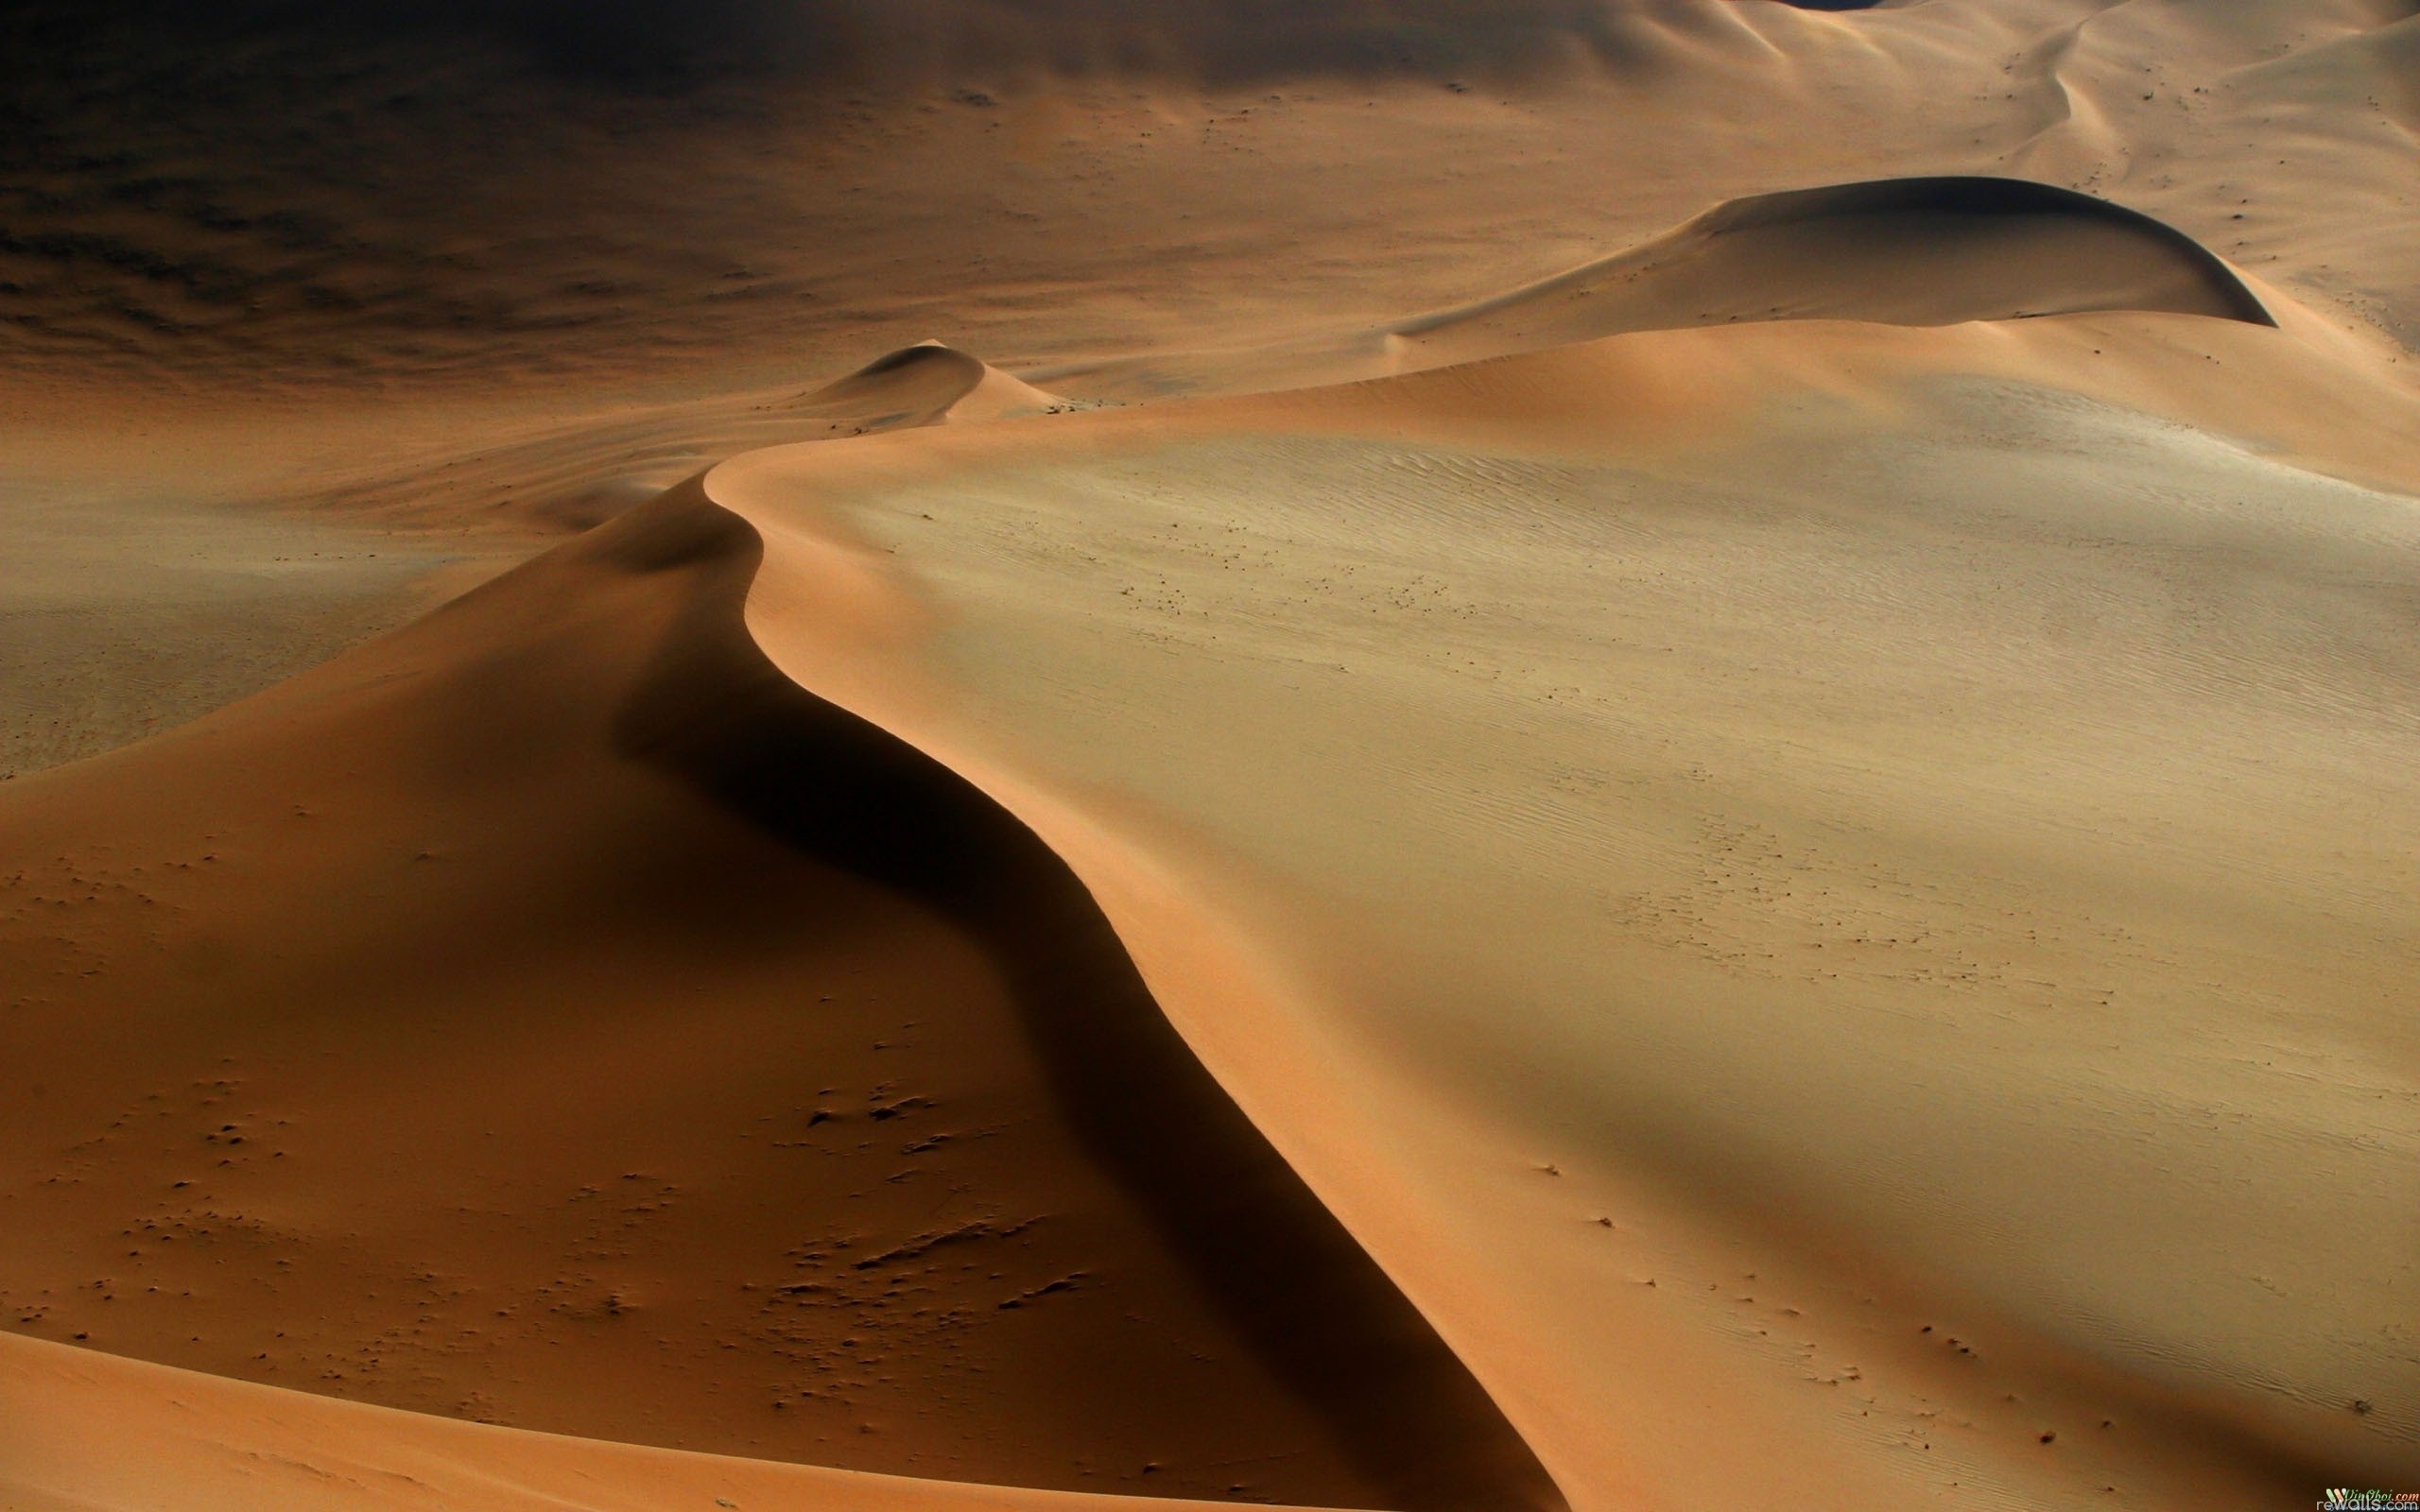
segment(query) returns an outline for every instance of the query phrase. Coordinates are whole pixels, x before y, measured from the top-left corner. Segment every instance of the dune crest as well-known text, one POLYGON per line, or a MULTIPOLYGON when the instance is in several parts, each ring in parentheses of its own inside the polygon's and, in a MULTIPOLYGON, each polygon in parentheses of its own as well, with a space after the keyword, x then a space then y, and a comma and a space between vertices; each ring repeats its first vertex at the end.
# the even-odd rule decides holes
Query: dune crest
POLYGON ((1081 885, 1030 833, 942 766, 788 682, 741 625, 757 537, 690 483, 350 655, 182 730, 0 791, 0 952, 21 966, 0 1008, 0 1135, 11 1151, 0 1293, 20 1331, 174 1365, 369 1401, 597 1437, 1006 1485, 1414 1508, 1557 1506, 1555 1491, 1470 1375, 1185 1050, 1081 885))

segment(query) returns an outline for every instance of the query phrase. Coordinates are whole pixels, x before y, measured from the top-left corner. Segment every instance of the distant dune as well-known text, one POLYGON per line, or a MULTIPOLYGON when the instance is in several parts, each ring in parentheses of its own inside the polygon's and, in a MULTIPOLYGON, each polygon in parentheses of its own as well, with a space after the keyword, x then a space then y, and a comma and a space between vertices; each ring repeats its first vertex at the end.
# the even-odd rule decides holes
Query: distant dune
MULTIPOLYGON (((591 528, 659 495, 666 480, 706 455, 777 440, 846 438, 898 429, 1066 412, 1089 406, 1035 387, 953 348, 928 341, 886 354, 852 373, 803 392, 761 395, 616 425, 543 426, 489 453, 471 486, 489 507, 491 523, 549 534, 591 528)), ((463 499, 437 495, 416 478, 400 487, 375 472, 367 486, 354 485, 336 494, 354 513, 385 508, 423 521, 458 519, 465 510, 463 499)))
POLYGON ((2038 183, 1985 177, 1880 180, 1762 196, 1725 203, 1645 246, 1488 301, 1406 325, 1396 333, 1423 364, 1559 345, 1626 332, 1767 319, 1843 319, 1929 326, 2101 311, 2169 312, 2275 324, 2260 301, 2224 263, 2185 234, 2108 201, 2038 183))
POLYGON ((934 341, 898 350, 799 399, 788 412, 800 420, 824 420, 837 434, 858 434, 947 421, 986 421, 1048 413, 1072 406, 1063 399, 1032 387, 973 357, 934 341))
POLYGON ((130 387, 145 404, 212 412, 298 391, 313 406, 433 405, 472 394, 574 410, 778 384, 936 335, 1023 371, 1338 335, 1487 299, 1635 245, 1722 201, 1877 176, 2001 175, 2082 190, 2155 217, 2265 280, 2321 294, 2390 329, 2419 319, 2420 255, 2406 182, 2410 21, 2390 5, 2191 7, 2166 13, 2041 0, 1980 10, 1942 3, 1832 13, 1751 0, 1630 4, 1427 5, 1113 7, 1050 3, 845 8, 770 4, 564 6, 75 6, 32 0, 0 15, 0 351, 29 416, 85 416, 130 387))

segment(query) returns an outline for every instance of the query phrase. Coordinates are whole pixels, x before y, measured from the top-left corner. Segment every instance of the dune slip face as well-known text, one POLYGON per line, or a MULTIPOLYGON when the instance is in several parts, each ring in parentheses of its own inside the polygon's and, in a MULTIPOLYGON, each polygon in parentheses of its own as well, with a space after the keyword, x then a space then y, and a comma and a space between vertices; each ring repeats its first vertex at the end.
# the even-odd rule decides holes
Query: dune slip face
POLYGON ((2096 198, 2025 180, 1960 177, 1881 180, 1767 195, 1727 203, 1641 248, 1476 305, 1428 318, 1394 333, 1426 364, 1560 345, 1620 333, 1753 320, 1826 318, 1928 326, 2103 311, 2171 312, 2274 325, 2261 301, 2217 256, 2168 225, 2096 198))
POLYGON ((753 537, 690 487, 460 601, 420 626, 168 739, 19 784, 7 795, 12 1177, 0 1286, 20 1330, 307 1390, 601 1436, 1011 1484, 1262 1496, 1331 1505, 1543 1505, 1552 1497, 1483 1395, 1183 1050, 1080 887, 1024 830, 940 768, 779 678, 738 627, 753 537))

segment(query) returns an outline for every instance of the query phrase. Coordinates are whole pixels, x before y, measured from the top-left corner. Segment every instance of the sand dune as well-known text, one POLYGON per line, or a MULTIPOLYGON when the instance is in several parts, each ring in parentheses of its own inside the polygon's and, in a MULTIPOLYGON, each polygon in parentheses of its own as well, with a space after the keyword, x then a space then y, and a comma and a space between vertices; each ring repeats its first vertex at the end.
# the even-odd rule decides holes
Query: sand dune
POLYGON ((738 628, 753 538, 689 488, 475 593, 416 627, 170 737, 10 785, 0 818, 7 884, 9 1224, 0 1291, 17 1329, 165 1362, 386 1403, 596 1436, 1009 1484, 1265 1496, 1330 1505, 1539 1505, 1551 1494, 1470 1379, 1183 1050, 1083 894, 1038 842, 942 770, 779 679, 738 628))
POLYGON ((2162 311, 2274 324, 2257 298, 2217 257, 2173 229, 2107 201, 2023 180, 1976 177, 1881 180, 1763 196, 1726 203, 1642 247, 1470 307, 1450 311, 1398 328, 1408 360, 1425 365, 1561 345, 1625 332, 1754 320, 1824 318, 1934 325, 2100 311, 2162 311))
POLYGON ((1047 413, 1072 406, 1066 402, 938 342, 927 342, 899 350, 800 398, 793 408, 799 418, 827 421, 835 434, 856 435, 951 420, 978 421, 1047 413))
POLYGON ((2237 270, 2179 231, 2106 199, 2034 182, 1989 177, 1956 176, 1876 180, 1756 196, 1720 204, 1634 249, 1484 300, 1373 330, 1281 341, 1265 348, 1144 356, 1084 366, 1069 378, 1112 392, 1252 391, 1314 376, 1330 382, 1403 372, 1584 342, 1618 334, 1776 320, 1827 319, 1925 326, 2100 312, 2175 313, 2275 325, 2275 316, 2237 270))
POLYGON ((2394 1320, 2414 1211, 2405 1025, 2379 1014, 2420 961, 2406 902, 2420 803, 2396 760, 2419 675, 2393 624, 2414 584, 2411 389, 2262 324, 2208 316, 2103 314, 1932 331, 1808 321, 1643 335, 1377 383, 834 450, 786 448, 733 460, 706 481, 770 543, 750 624, 782 666, 981 780, 1075 863, 1204 1058, 1471 1362, 1578 1505, 1715 1496, 1743 1474, 1809 1504, 1854 1506, 1911 1493, 2031 1507, 2289 1496, 2331 1464, 2391 1479, 2412 1453, 2411 1363, 2394 1320), (816 610, 839 560, 893 571, 929 636, 878 648, 836 640, 816 610), (2379 494, 2262 460, 2204 428, 2237 421, 2213 368, 2273 377, 2274 417, 2322 467, 2400 478, 2379 494), (1242 938, 1260 973, 1203 966, 1204 939, 1242 938))
POLYGON ((985 421, 1075 410, 1090 406, 1040 389, 942 343, 926 342, 898 350, 834 381, 801 392, 779 389, 660 411, 530 426, 526 433, 494 438, 450 488, 419 473, 396 477, 391 459, 355 476, 323 481, 315 502, 351 516, 440 528, 476 519, 488 531, 551 536, 589 529, 659 495, 666 485, 714 457, 764 445, 850 438, 941 423, 985 421))
MULTIPOLYGON (((2388 695, 2415 680, 2386 622, 2409 558, 2409 503, 2262 461, 2214 438, 2245 414, 2219 369, 2269 374, 2277 433, 2318 466, 2420 478, 2375 429, 2413 407, 2399 378, 2277 326, 2179 313, 2105 313, 1939 329, 1811 319, 1650 333, 1335 389, 860 437, 756 452, 567 544, 413 627, 182 731, 9 787, 8 957, 34 970, 9 1007, 15 1170, 1 1289, 19 1331, 304 1390, 600 1437, 1002 1485, 1391 1505, 1553 1504, 1710 1496, 1745 1476, 1819 1506, 1909 1496, 2039 1507, 2280 1494, 2337 1467, 2390 1475, 2411 1435, 2383 1252, 2411 1205, 2400 1125, 2338 1111, 2410 1049, 2366 1009, 2413 953, 2394 906, 2411 815, 2388 695), (1848 637, 1876 671, 1760 675, 1848 637), (2220 951, 2240 986, 2178 987, 2172 963, 2220 951), (2115 1041, 2035 1029, 2129 1004, 2115 1041), (2004 610, 1951 562, 2018 576, 2004 610), (2236 1119, 2182 1128, 2219 1076, 2236 1119), (2169 421, 2093 406, 2092 392, 2166 406, 2169 421), (2346 928, 2365 944, 2339 961, 2310 933, 2346 928)), ((798 401, 822 424, 942 416, 990 380, 972 359, 920 348, 798 401)), ((158 1389, 138 1373, 52 1405, 48 1443, 158 1389)), ((251 1428, 194 1436, 196 1484, 226 1486, 251 1428)), ((406 1475, 421 1450, 359 1418, 363 1463, 406 1475)))
POLYGON ((506 423, 447 415, 419 438, 381 418, 359 429, 320 422, 311 442, 320 458, 282 476, 237 465, 191 466, 195 452, 242 453, 245 433, 217 422, 187 435, 60 438, 60 452, 1 482, 0 541, 16 567, 0 591, 0 781, 99 752, 218 708, 406 621, 558 540, 627 512, 717 457, 764 445, 1086 406, 1043 391, 936 343, 898 352, 833 383, 802 389, 795 384, 687 404, 506 423), (285 507, 231 505, 266 494, 285 507))
POLYGON ((1752 1496, 1833 1509, 2273 1505, 2420 1465, 2415 1067, 2420 404, 2411 1, 1588 4, 761 6, 206 8, 167 0, 108 14, 45 2, 0 15, 0 1504, 39 1508, 828 1505, 1051 1511, 1254 1501, 1367 1507, 1675 1508, 1752 1496))

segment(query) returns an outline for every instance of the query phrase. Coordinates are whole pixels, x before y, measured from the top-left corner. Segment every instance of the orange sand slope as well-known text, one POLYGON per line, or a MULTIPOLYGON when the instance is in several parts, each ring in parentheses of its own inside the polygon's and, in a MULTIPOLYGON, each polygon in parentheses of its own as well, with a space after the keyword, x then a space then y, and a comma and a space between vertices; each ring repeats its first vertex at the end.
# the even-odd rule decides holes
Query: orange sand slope
MULTIPOLYGON (((1063 393, 1097 399, 1290 387, 1395 370, 1385 334, 1417 312, 1458 308, 1637 245, 1723 200, 1879 175, 2006 174, 2103 195, 2187 232, 2248 275, 2342 321, 2420 340, 2420 144, 2409 60, 2420 26, 2405 0, 2253 0, 2192 6, 2103 0, 1941 0, 1835 14, 1739 0, 1536 5, 1533 28, 1505 27, 1502 7, 1459 4, 1420 47, 1227 69, 1188 65, 1181 21, 1120 9, 1114 30, 1171 36, 1113 62, 1087 46, 1044 67, 1028 28, 957 49, 908 46, 868 77, 809 81, 755 67, 636 88, 514 58, 477 7, 159 4, 196 23, 157 30, 75 0, 22 0, 0 16, 0 86, 25 112, 0 139, 0 360, 10 379, 0 498, 65 498, 35 532, 0 509, 0 613, 17 629, 0 655, 1 772, 87 754, 251 692, 534 549, 532 535, 601 520, 727 454, 812 434, 780 424, 801 379, 938 333, 1063 393), (248 548, 237 583, 157 582, 160 549, 198 533, 211 558, 248 548), (254 531, 264 502, 370 532, 296 552, 254 531), (208 45, 215 16, 266 11, 279 19, 208 45), (70 577, 83 593, 28 608, 21 585, 70 577), (446 574, 398 593, 397 566, 446 574), (1438 38, 1506 42, 1459 57, 1438 38), (116 508, 121 492, 175 508, 116 508)), ((582 37, 610 41, 639 9, 712 28, 789 6, 640 4, 582 37)), ((1420 8, 1407 0, 1344 18, 1366 34, 1420 8)), ((1268 8, 1216 8, 1248 30, 1268 8)), ((678 66, 681 50, 648 46, 640 61, 678 66)), ((559 8, 497 0, 524 21, 559 8)))
MULTIPOLYGON (((0 1337, 0 1391, 10 1410, 0 1430, 8 1469, 0 1477, 0 1503, 14 1512, 273 1512, 339 1506, 362 1512, 430 1512, 474 1506, 502 1512, 648 1512, 678 1507, 739 1509, 850 1506, 898 1512, 1102 1512, 1136 1504, 1127 1498, 921 1481, 539 1435, 338 1401, 12 1337, 0 1337)), ((1180 1509, 1230 1503, 1155 1501, 1150 1506, 1180 1509)))
POLYGON ((18 1328, 193 1367, 560 1432, 1010 1484, 1246 1494, 1348 1505, 1539 1504, 1550 1495, 1486 1398, 1184 1050, 1074 879, 1025 832, 940 768, 780 679, 739 629, 754 537, 687 487, 457 602, 419 625, 174 735, 12 785, 0 815, 7 956, 18 966, 6 1017, 8 1224, 0 1292, 18 1328))
POLYGON ((929 342, 887 355, 860 372, 802 392, 796 385, 592 416, 448 423, 423 439, 383 419, 365 431, 317 422, 310 441, 325 459, 302 467, 250 434, 219 426, 166 444, 170 455, 199 447, 207 466, 137 462, 130 476, 77 475, 116 447, 110 441, 69 438, 25 478, 1 478, 0 545, 13 564, 0 600, 0 780, 105 750, 214 710, 404 622, 559 539, 616 517, 719 456, 767 444, 1087 406, 1046 393, 963 354, 929 342), (229 507, 228 497, 302 492, 310 510, 229 507))
POLYGON ((578 533, 646 502, 715 458, 770 444, 851 438, 898 429, 1065 412, 1093 406, 1046 392, 942 343, 927 341, 892 352, 843 377, 800 392, 791 385, 666 405, 634 407, 574 421, 542 421, 486 431, 479 451, 465 459, 458 438, 429 446, 427 471, 398 472, 395 457, 354 458, 326 472, 313 494, 320 512, 439 535, 470 524, 515 541, 578 533))

